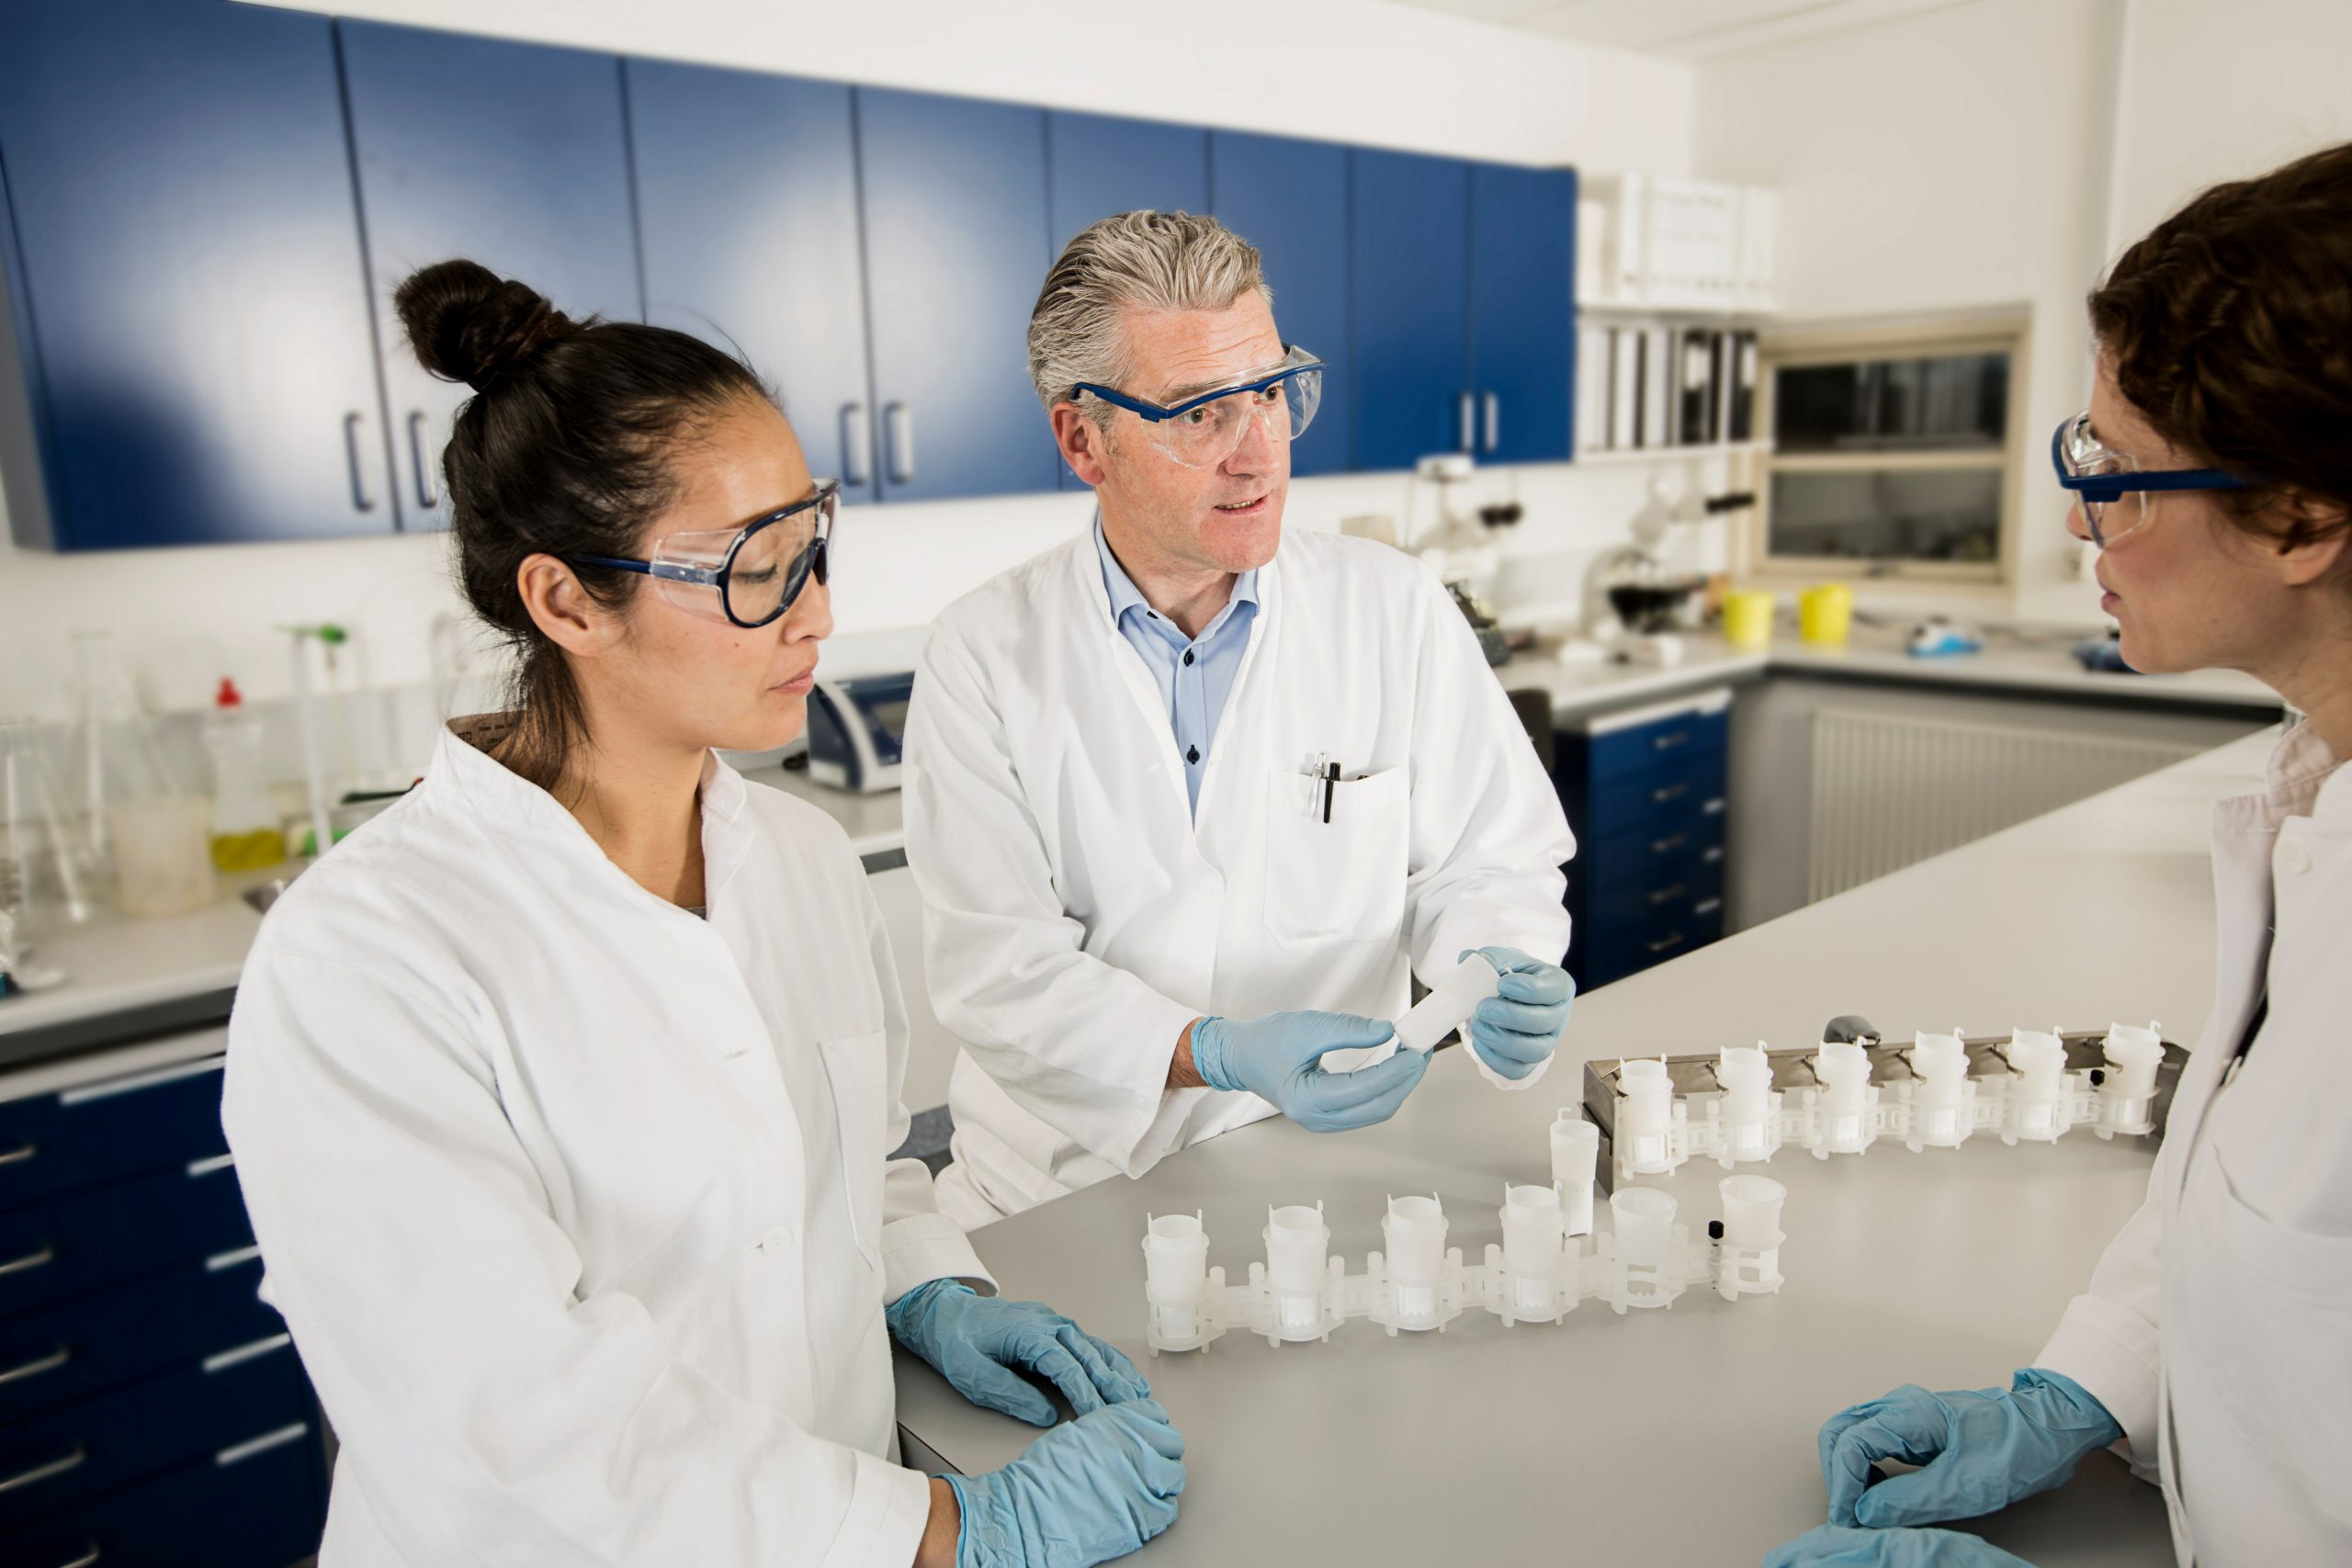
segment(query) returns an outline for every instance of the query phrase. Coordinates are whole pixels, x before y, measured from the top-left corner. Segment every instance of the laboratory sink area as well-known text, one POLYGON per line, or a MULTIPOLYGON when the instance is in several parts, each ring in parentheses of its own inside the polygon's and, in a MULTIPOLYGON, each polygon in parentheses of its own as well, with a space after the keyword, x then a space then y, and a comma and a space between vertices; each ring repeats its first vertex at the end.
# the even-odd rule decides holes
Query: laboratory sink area
POLYGON ((2267 1568, 2352 1562, 2352 1111, 2335 1091, 2352 991, 2352 7, 2334 0, 864 0, 828 7, 698 0, 7 0, 0 6, 0 1568, 2267 1568))

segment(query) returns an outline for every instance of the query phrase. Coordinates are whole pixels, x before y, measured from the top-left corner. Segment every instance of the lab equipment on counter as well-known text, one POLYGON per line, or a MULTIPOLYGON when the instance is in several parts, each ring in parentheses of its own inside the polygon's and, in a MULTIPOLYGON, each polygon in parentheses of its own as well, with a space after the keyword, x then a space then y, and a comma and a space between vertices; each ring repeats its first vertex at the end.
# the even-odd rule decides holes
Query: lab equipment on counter
POLYGON ((28 941, 37 926, 80 924, 95 914, 101 873, 90 852, 86 837, 76 830, 50 763, 39 727, 30 719, 0 717, 0 911, 14 919, 19 941, 28 941))
POLYGON ((1628 525, 1632 542, 1600 554, 1586 571, 1581 626, 1616 661, 1672 667, 1680 663, 1686 652, 1682 635, 1697 626, 1699 601, 1707 584, 1705 576, 1678 568, 1668 558, 1668 546, 1674 523, 1685 521, 1661 482, 1652 481, 1645 501, 1628 525))
POLYGON ((813 782, 857 794, 881 793, 899 788, 902 750, 914 676, 909 671, 838 679, 819 676, 808 704, 808 773, 813 782))
MULTIPOLYGON (((1150 1354, 1203 1349, 1236 1327, 1263 1337, 1270 1346, 1323 1340, 1351 1318, 1369 1319, 1390 1335, 1442 1331, 1466 1311, 1484 1310, 1510 1325, 1559 1323, 1584 1300, 1605 1301, 1616 1314, 1670 1306, 1692 1285, 1709 1285, 1725 1301, 1778 1292, 1784 1187, 1759 1175, 1735 1176, 1717 1184, 1725 1216, 1694 1242, 1671 1194, 1653 1189, 1624 1187, 1609 1201, 1614 1227, 1586 1252, 1571 1222, 1579 1209, 1590 1222, 1593 1167, 1586 1161, 1581 1182, 1505 1186, 1498 1218, 1503 1240, 1486 1247, 1482 1264, 1465 1264, 1462 1248, 1446 1247, 1449 1224, 1436 1195, 1391 1196, 1382 1221, 1383 1251, 1369 1253, 1362 1274, 1348 1274, 1343 1258, 1330 1255, 1322 1205, 1269 1207, 1264 1262, 1250 1264, 1246 1283, 1227 1285, 1225 1269, 1208 1266, 1208 1240, 1201 1213, 1148 1216, 1143 1238, 1150 1354)), ((1555 1123, 1553 1144, 1556 1168, 1562 1144, 1555 1123)))
POLYGON ((1777 608, 1776 595, 1766 590, 1738 590, 1723 596, 1723 625, 1724 637, 1732 646, 1750 650, 1765 649, 1770 644, 1777 608))
POLYGON ((1914 658, 1934 658, 1964 656, 1981 651, 1984 646, 1982 635, 1974 628, 1939 616, 1932 616, 1913 627, 1906 646, 1908 653, 1914 658))
POLYGON ((74 642, 81 698, 75 752, 88 861, 110 873, 118 908, 134 919, 190 913, 213 902, 218 893, 210 851, 211 797, 186 787, 164 762, 148 715, 117 664, 109 633, 76 633, 74 642))
POLYGON ((263 773, 261 755, 264 734, 261 721, 243 706, 243 697, 232 678, 223 677, 216 694, 215 710, 205 721, 204 742, 212 762, 214 784, 210 852, 215 868, 229 873, 262 869, 281 863, 285 858, 285 835, 263 773))
POLYGON ((2101 673, 2137 674, 2138 671, 2125 661, 2120 650, 2120 628, 2111 628, 2106 636, 2079 641, 2071 649, 2074 659, 2086 671, 2101 673))
POLYGON ((316 857, 329 848, 336 837, 320 749, 311 695, 309 645, 314 639, 329 650, 345 640, 346 634, 334 624, 279 627, 290 637, 291 682, 302 749, 310 820, 298 838, 300 852, 316 857))
POLYGON ((1588 1062, 1584 1088, 1586 1107, 1609 1144, 1613 1180, 1669 1174, 1694 1157, 1714 1158, 1724 1168, 1769 1160, 1784 1146, 1804 1148, 1818 1158, 1862 1153, 1883 1137, 1913 1150, 1959 1147, 1977 1133, 1991 1133, 2007 1145, 2053 1142, 2082 1127, 2103 1140, 2157 1133, 2184 1054, 2164 1042, 2159 1027, 2114 1024, 2103 1034, 2013 1030, 2006 1040, 1919 1032, 1910 1045, 1886 1046, 1874 1032, 1798 1048, 1728 1047, 1717 1053, 1588 1062))
POLYGON ((1799 596, 1800 639, 1808 644, 1825 647, 1843 647, 1849 642, 1853 611, 1853 595, 1850 586, 1842 582, 1829 582, 1807 588, 1799 596))

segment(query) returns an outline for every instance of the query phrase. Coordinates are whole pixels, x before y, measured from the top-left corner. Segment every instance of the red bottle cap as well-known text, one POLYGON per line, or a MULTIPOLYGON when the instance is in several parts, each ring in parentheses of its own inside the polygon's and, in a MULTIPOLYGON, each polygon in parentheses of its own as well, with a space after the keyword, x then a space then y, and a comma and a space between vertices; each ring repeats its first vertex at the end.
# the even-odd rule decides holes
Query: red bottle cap
POLYGON ((243 698, 232 677, 225 677, 221 679, 216 697, 216 707, 222 709, 232 709, 242 705, 243 698))

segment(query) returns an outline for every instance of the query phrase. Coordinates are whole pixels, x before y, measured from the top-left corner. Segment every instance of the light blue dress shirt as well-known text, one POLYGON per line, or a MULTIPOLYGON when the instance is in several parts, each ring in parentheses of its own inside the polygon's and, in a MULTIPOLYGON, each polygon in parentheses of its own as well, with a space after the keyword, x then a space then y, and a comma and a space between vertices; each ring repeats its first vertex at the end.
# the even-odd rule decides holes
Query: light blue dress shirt
POLYGON ((1093 530, 1112 612, 1122 636, 1143 658, 1170 712, 1174 739, 1184 767, 1189 803, 1196 813, 1200 787, 1214 736, 1249 642, 1250 630, 1258 608, 1255 569, 1238 575, 1227 604, 1196 637, 1188 639, 1178 626, 1151 607, 1111 551, 1098 518, 1093 530))

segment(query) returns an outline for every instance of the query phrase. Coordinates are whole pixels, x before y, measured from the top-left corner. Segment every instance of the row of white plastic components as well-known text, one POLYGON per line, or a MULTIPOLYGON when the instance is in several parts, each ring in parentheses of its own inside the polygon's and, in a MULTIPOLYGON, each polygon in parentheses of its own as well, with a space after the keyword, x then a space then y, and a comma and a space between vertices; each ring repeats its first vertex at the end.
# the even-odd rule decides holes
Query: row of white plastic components
POLYGON ((1591 1230, 1597 1130, 1590 1123, 1561 1122, 1553 1129, 1556 1169, 1566 1129, 1579 1127, 1593 1137, 1568 1136, 1570 1164, 1582 1157, 1582 1183, 1556 1179, 1552 1186, 1507 1186, 1499 1217, 1504 1241, 1486 1247, 1484 1266, 1464 1266, 1462 1250, 1444 1247, 1448 1222, 1436 1196, 1391 1197, 1382 1224, 1385 1252, 1369 1253, 1363 1275, 1348 1275, 1341 1258, 1330 1256, 1321 1204, 1269 1207, 1264 1262, 1250 1264, 1247 1284, 1227 1285, 1225 1269, 1207 1266, 1209 1242, 1199 1213, 1151 1217, 1144 1242, 1149 1353, 1204 1349, 1232 1328, 1246 1329, 1274 1345, 1323 1339, 1350 1318, 1368 1318, 1389 1333, 1441 1331, 1465 1310, 1483 1307, 1510 1325, 1559 1322, 1584 1299, 1604 1300, 1617 1312, 1669 1306, 1692 1284, 1711 1284, 1725 1301, 1778 1291, 1783 1186, 1762 1176, 1739 1174, 1718 1183, 1724 1214, 1698 1243, 1675 1221, 1677 1200, 1657 1189, 1623 1187, 1609 1199, 1614 1227, 1586 1253, 1578 1237, 1591 1230))
POLYGON ((2055 1141, 2080 1125, 2102 1139, 2151 1133, 2156 1080, 2164 1052, 2160 1030, 2118 1024, 2104 1037, 2104 1069, 2066 1070, 2066 1046, 2058 1033, 2017 1030, 2001 1052, 2011 1071, 1971 1078, 1967 1048, 1959 1034, 1919 1032, 1905 1056, 1912 1076, 1874 1086, 1869 1053, 1859 1043, 1826 1043, 1806 1062, 1818 1085, 1783 1093, 1772 1089, 1772 1066, 1763 1046, 1725 1048, 1713 1069, 1722 1093, 1677 1098, 1664 1060, 1628 1059, 1616 1070, 1615 1168, 1619 1179, 1671 1173, 1693 1156, 1713 1157, 1727 1169, 1739 1162, 1768 1160, 1783 1146, 1804 1147, 1819 1158, 1862 1152, 1883 1136, 1912 1150, 1958 1147, 1978 1131, 1996 1133, 2005 1144, 2055 1141))

